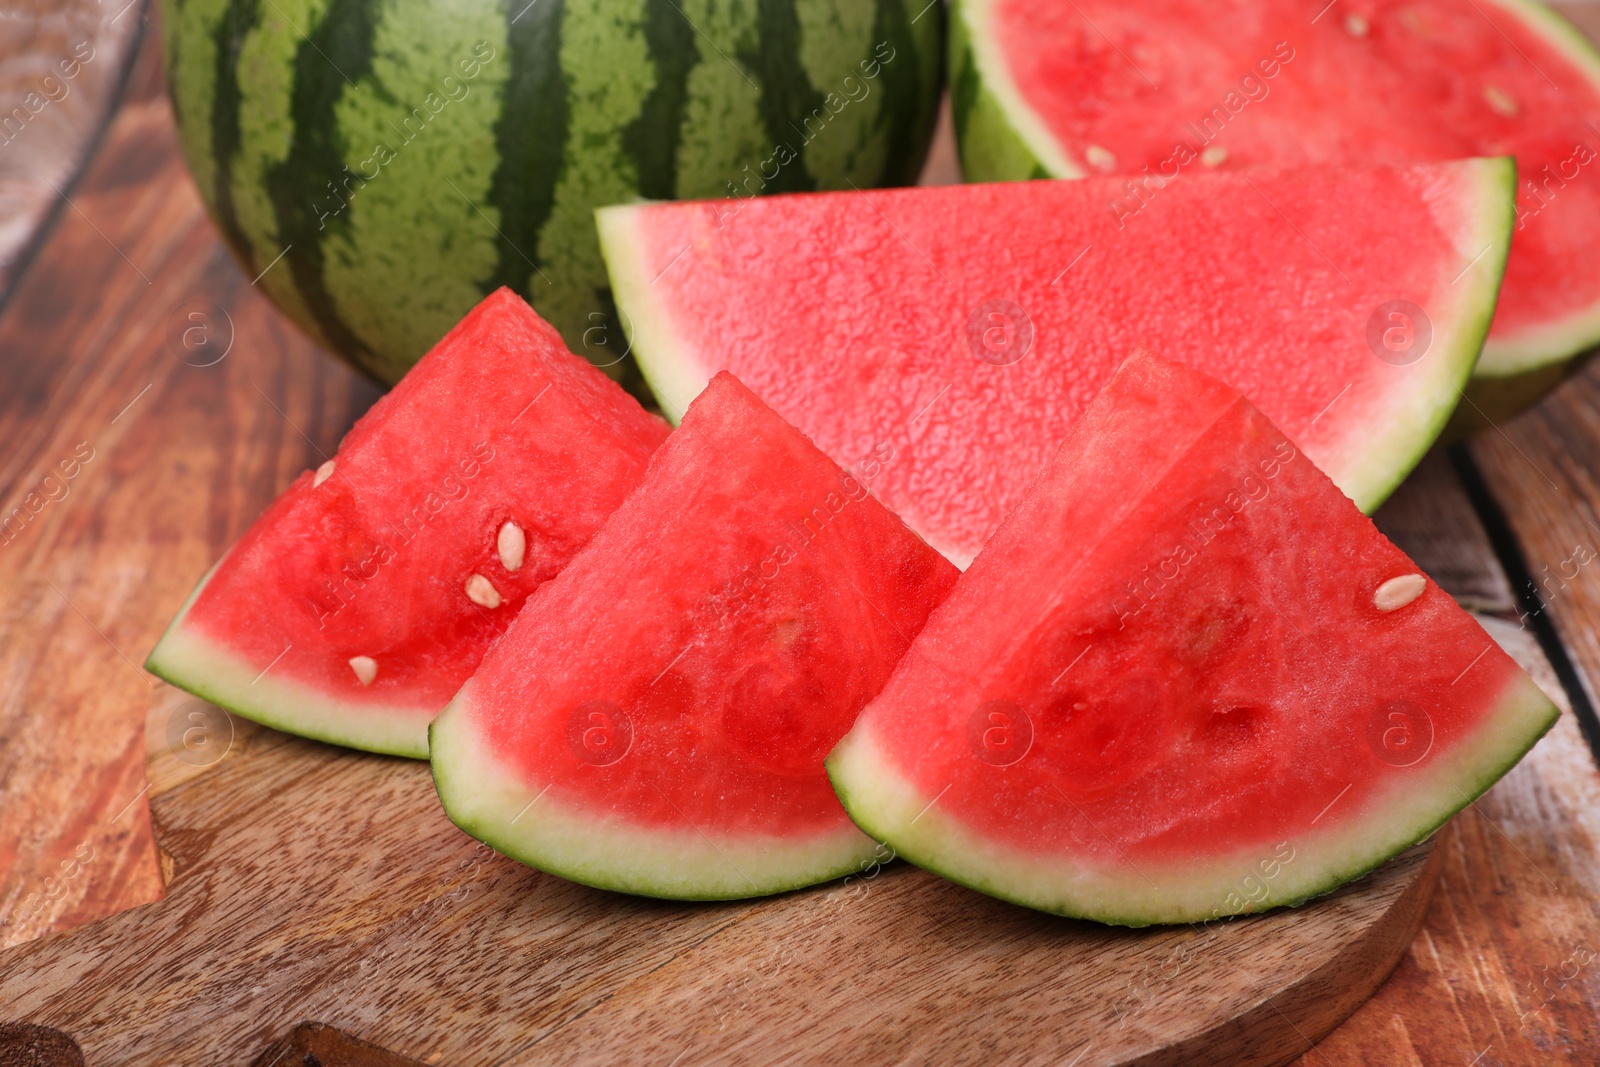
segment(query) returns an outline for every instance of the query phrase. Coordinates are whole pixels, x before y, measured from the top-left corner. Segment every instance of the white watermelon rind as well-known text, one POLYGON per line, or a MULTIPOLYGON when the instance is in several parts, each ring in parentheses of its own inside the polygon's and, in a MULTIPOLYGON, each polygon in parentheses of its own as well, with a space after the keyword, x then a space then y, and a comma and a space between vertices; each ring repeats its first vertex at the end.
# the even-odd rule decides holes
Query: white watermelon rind
MULTIPOLYGON (((1409 388, 1389 390, 1385 407, 1371 412, 1368 426, 1351 432, 1336 453, 1318 456, 1319 463, 1364 512, 1374 512, 1406 477, 1438 437, 1467 388, 1493 314, 1514 221, 1515 164, 1508 156, 1461 161, 1449 165, 1471 176, 1459 202, 1469 214, 1466 225, 1452 231, 1465 271, 1442 291, 1455 299, 1453 306, 1428 308, 1435 330, 1430 350, 1421 362, 1395 370, 1414 378, 1409 388)), ((642 203, 602 208, 596 212, 596 221, 617 307, 625 309, 632 352, 665 413, 674 423, 719 367, 707 365, 674 323, 671 306, 654 286, 658 276, 645 260, 645 243, 636 234, 637 224, 651 205, 642 203)))
POLYGON ((828 774, 846 810, 865 833, 888 843, 901 857, 940 876, 996 898, 1054 914, 1128 927, 1200 922, 1298 904, 1326 894, 1363 875, 1426 838, 1495 783, 1554 725, 1559 713, 1546 695, 1519 671, 1475 732, 1448 751, 1436 749, 1415 766, 1395 772, 1391 793, 1370 798, 1358 812, 1334 803, 1318 821, 1323 825, 1300 839, 1288 838, 1294 857, 1267 880, 1259 876, 1259 863, 1275 858, 1276 840, 1223 856, 1199 854, 1192 864, 1096 866, 1070 858, 1030 855, 979 834, 940 809, 939 796, 921 793, 878 749, 866 714, 827 759, 828 774), (1247 900, 1240 885, 1253 876, 1250 886, 1265 886, 1266 895, 1247 900), (1229 908, 1229 898, 1245 904, 1229 908))
POLYGON ((431 713, 415 707, 378 705, 343 701, 271 674, 270 664, 252 664, 186 623, 190 609, 222 562, 218 562, 201 580, 146 660, 145 669, 170 683, 229 712, 265 726, 312 739, 381 754, 420 759, 428 758, 427 725, 431 713))
POLYGON ((542 871, 594 888, 662 899, 708 901, 764 896, 822 883, 867 869, 880 856, 879 847, 843 818, 837 831, 806 838, 719 834, 714 827, 686 824, 680 829, 631 824, 613 814, 584 811, 532 783, 491 752, 475 726, 480 711, 471 706, 471 681, 430 727, 431 761, 436 788, 446 813, 459 828, 503 854, 542 871))
MULTIPOLYGON (((997 0, 954 0, 950 17, 949 56, 959 155, 964 175, 968 181, 997 181, 1044 177, 1079 178, 1087 174, 1085 166, 1069 158, 1040 117, 1013 84, 987 22, 997 0)), ((1599 301, 1535 332, 1510 339, 1486 339, 1473 377, 1490 390, 1504 385, 1510 395, 1519 397, 1530 390, 1513 380, 1564 363, 1600 343, 1600 305, 1599 301)), ((1600 90, 1600 51, 1562 17, 1537 0, 1489 0, 1560 52, 1600 90)), ((1503 417, 1497 409, 1490 416, 1503 417)))

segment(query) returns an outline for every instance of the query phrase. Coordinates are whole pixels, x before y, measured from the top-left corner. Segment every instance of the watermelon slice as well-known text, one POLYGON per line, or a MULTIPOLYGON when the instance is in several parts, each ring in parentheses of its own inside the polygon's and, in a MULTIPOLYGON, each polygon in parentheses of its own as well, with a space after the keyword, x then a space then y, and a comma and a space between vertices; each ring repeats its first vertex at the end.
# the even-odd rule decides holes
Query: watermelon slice
POLYGON ((633 350, 668 414, 680 412, 717 369, 730 369, 958 565, 969 563, 1077 415, 1133 349, 1146 348, 1211 372, 1251 395, 1365 509, 1375 508, 1420 458, 1459 399, 1492 313, 1512 216, 1512 169, 1508 160, 1478 160, 1402 168, 1320 168, 1294 172, 1198 174, 1161 192, 1135 221, 1123 224, 1106 208, 1122 181, 1034 182, 760 198, 731 209, 722 202, 634 205, 603 209, 597 216, 618 303, 632 323, 633 350))
POLYGON ((916 863, 981 891, 1043 910, 1125 925, 1195 921, 1300 902, 1364 873, 1430 833, 1501 777, 1555 720, 1556 708, 1480 626, 1379 533, 1295 445, 1235 391, 1183 366, 1151 356, 1130 360, 1063 442, 1025 498, 925 627, 888 684, 826 762, 841 799, 858 825, 916 863))
POLYGON ((1142 200, 1163 197, 1204 171, 1368 162, 1398 164, 1486 155, 1515 155, 1521 177, 1517 223, 1500 302, 1477 372, 1489 403, 1515 404, 1561 376, 1547 373, 1528 382, 1504 381, 1561 362, 1600 339, 1600 177, 1600 55, 1568 23, 1534 0, 1309 0, 1156 0, 1132 5, 1114 0, 1038 3, 1031 0, 959 0, 952 21, 953 100, 964 171, 970 180, 1124 174, 1102 207, 1143 226, 1142 200))
POLYGON ((434 777, 448 815, 467 832, 526 864, 593 886, 658 897, 711 900, 760 895, 831 879, 869 863, 876 845, 855 830, 830 789, 821 761, 883 683, 958 572, 729 374, 717 376, 652 462, 643 482, 561 575, 540 590, 431 730, 434 777))
POLYGON ((558 334, 508 289, 487 297, 350 430, 333 459, 297 478, 203 580, 151 654, 146 668, 184 689, 265 725, 375 752, 426 758, 428 723, 454 694, 529 594, 559 571, 637 483, 668 428, 586 361, 567 352, 558 334))

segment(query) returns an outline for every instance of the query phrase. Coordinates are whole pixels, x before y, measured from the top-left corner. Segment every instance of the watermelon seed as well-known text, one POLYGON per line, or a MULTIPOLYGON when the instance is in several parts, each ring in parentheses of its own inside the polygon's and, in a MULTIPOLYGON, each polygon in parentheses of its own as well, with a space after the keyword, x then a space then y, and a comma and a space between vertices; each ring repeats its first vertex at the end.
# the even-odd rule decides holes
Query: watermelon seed
POLYGON ((1367 20, 1358 14, 1350 14, 1344 21, 1345 29, 1354 37, 1361 38, 1367 35, 1369 27, 1367 20))
POLYGON ((497 549, 500 561, 508 572, 515 572, 520 569, 524 562, 526 549, 526 537, 522 528, 513 522, 507 521, 500 527, 497 537, 497 549))
POLYGON ((1227 160, 1229 153, 1225 147, 1218 145, 1213 145, 1206 148, 1200 155, 1201 163, 1207 167, 1214 168, 1220 165, 1227 160))
POLYGON ((1094 144, 1089 144, 1085 151, 1085 158, 1090 165, 1100 170, 1109 172, 1116 166, 1116 159, 1113 153, 1101 146, 1094 144))
POLYGON ((502 602, 502 597, 489 580, 480 574, 474 573, 468 579, 465 585, 465 591, 470 600, 482 607, 490 609, 497 608, 502 602))
POLYGON ((373 658, 366 656, 358 656, 349 658, 348 662, 359 681, 364 686, 370 686, 376 676, 377 670, 377 664, 373 658))
POLYGON ((330 459, 321 464, 316 470, 313 481, 313 487, 321 486, 334 472, 335 468, 335 462, 330 459))
POLYGON ((1513 117, 1518 114, 1519 108, 1515 100, 1504 90, 1493 84, 1488 84, 1483 91, 1484 98, 1494 112, 1505 117, 1513 117))
POLYGON ((1374 593, 1374 606, 1381 612, 1392 612, 1413 602, 1423 593, 1426 583, 1425 578, 1420 574, 1414 573, 1393 578, 1381 584, 1374 593))

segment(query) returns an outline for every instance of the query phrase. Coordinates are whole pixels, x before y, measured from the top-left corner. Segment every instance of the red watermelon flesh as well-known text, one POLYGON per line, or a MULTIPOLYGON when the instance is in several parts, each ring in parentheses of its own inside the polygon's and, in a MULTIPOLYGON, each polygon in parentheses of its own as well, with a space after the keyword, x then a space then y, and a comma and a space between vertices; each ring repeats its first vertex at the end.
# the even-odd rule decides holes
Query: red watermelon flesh
POLYGON ((1379 532, 1302 452, 1235 391, 1186 367, 1150 356, 1130 360, 1062 443, 1024 499, 932 617, 887 685, 827 761, 837 792, 857 824, 910 860, 983 892, 1049 911, 1127 925, 1200 920, 1298 902, 1338 887, 1426 836, 1502 776, 1555 720, 1557 710, 1482 628, 1379 532))
MULTIPOLYGON (((1518 218, 1502 294, 1478 373, 1500 378, 1566 357, 1600 340, 1600 176, 1600 58, 1585 39, 1545 7, 1530 0, 1241 0, 1158 0, 1131 5, 1110 0, 1040 3, 1033 0, 962 0, 958 19, 971 47, 972 75, 1045 171, 1063 177, 1114 173, 1139 176, 1107 202, 1107 209, 1142 223, 1139 202, 1208 169, 1277 168, 1312 164, 1409 163, 1476 156, 1515 155, 1519 169, 1518 218)), ((973 141, 965 156, 974 175, 986 173, 983 124, 999 116, 973 109, 973 141)))
POLYGON ((557 574, 636 484, 669 428, 583 359, 568 352, 557 333, 508 289, 487 297, 353 426, 330 461, 299 476, 204 579, 149 657, 148 669, 180 687, 265 725, 352 747, 415 757, 427 756, 427 724, 454 694, 530 593, 557 574))
POLYGON ((884 681, 958 572, 731 375, 715 378, 653 461, 641 485, 559 576, 541 589, 431 729, 434 775, 443 804, 456 824, 505 854, 577 882, 644 895, 693 899, 745 897, 811 884, 847 873, 873 857, 875 845, 853 828, 829 786, 821 761, 884 681))
POLYGON ((1205 174, 1173 185, 1125 227, 1106 209, 1121 180, 1046 181, 615 207, 597 213, 614 292, 631 328, 634 352, 669 416, 681 410, 718 369, 731 369, 958 566, 970 561, 1070 425, 1129 353, 1142 348, 1204 368, 1251 395, 1363 508, 1374 509, 1420 458, 1457 402, 1488 327, 1511 223, 1511 167, 1506 160, 1476 160, 1402 168, 1322 168, 1299 171, 1205 174))

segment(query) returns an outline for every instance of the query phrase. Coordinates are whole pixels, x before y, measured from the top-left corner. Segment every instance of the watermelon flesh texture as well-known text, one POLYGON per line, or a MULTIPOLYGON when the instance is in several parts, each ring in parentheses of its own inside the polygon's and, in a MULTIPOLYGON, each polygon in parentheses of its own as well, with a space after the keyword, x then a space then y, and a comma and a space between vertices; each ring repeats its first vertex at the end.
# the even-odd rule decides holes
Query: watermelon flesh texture
POLYGON ((1196 175, 1170 188, 1123 227, 1105 207, 1120 190, 1120 180, 1050 181, 764 198, 731 215, 715 202, 604 208, 597 216, 619 305, 632 323, 634 352, 669 417, 684 407, 717 369, 732 370, 959 566, 971 560, 1075 418, 1129 353, 1139 348, 1186 361, 1248 392, 1365 510, 1375 508, 1420 458, 1457 402, 1488 327, 1511 223, 1511 166, 1503 159, 1399 167, 1196 175), (1422 309, 1428 326, 1392 321, 1379 313, 1398 299, 1422 309))
POLYGON ((1301 901, 1338 887, 1423 838, 1498 779, 1555 722, 1556 708, 1477 623, 1378 532, 1294 444, 1236 392, 1191 369, 1150 356, 1130 360, 1067 437, 1022 502, 933 616, 890 681, 827 761, 831 777, 852 819, 914 862, 983 892, 1041 909, 1125 926, 1204 920, 1301 901))
POLYGON ((854 829, 829 787, 821 760, 881 686, 958 572, 729 374, 716 377, 654 460, 643 482, 564 572, 541 589, 431 730, 434 777, 449 817, 473 836, 530 865, 592 886, 658 897, 709 900, 760 895, 827 880, 869 864, 877 846, 854 829))
POLYGON ((1497 311, 1477 374, 1500 380, 1564 359, 1600 341, 1600 268, 1591 252, 1600 240, 1600 184, 1590 172, 1600 161, 1600 58, 1585 39, 1550 10, 1530 0, 1356 0, 1329 9, 1281 0, 1036 3, 1029 0, 959 0, 952 62, 964 169, 971 180, 1118 173, 1131 183, 1111 196, 1108 209, 1139 223, 1139 205, 1205 171, 1357 163, 1401 164, 1486 155, 1515 155, 1520 173, 1516 229, 1497 311))
POLYGON ((209 573, 151 654, 146 667, 173 684, 258 722, 297 734, 378 752, 426 758, 428 724, 476 667, 490 641, 503 630, 527 597, 560 570, 637 483, 669 428, 588 363, 567 351, 556 332, 509 290, 501 289, 484 300, 350 430, 329 465, 300 475, 209 573))

